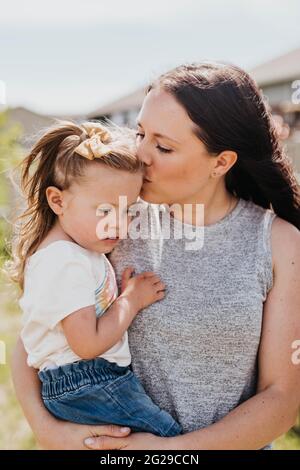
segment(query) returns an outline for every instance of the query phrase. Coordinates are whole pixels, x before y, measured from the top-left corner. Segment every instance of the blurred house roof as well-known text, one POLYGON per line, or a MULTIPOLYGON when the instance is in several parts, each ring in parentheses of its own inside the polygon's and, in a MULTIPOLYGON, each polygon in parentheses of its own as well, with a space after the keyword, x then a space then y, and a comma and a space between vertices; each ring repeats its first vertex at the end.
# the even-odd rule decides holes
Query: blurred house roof
MULTIPOLYGON (((269 85, 291 81, 298 79, 300 79, 300 48, 298 48, 255 67, 250 72, 261 88, 269 85)), ((106 104, 93 111, 86 116, 91 119, 98 117, 113 115, 119 113, 123 113, 140 108, 145 95, 145 88, 141 88, 116 100, 106 104)))
POLYGON ((16 122, 21 124, 23 130, 26 135, 38 132, 42 127, 48 126, 53 122, 53 118, 50 116, 39 114, 32 111, 23 107, 18 107, 14 108, 8 108, 8 117, 10 122, 16 122))
POLYGON ((83 116, 68 115, 55 116, 40 114, 24 107, 17 107, 13 108, 7 108, 8 118, 8 123, 16 123, 21 125, 22 131, 22 136, 20 140, 22 144, 26 147, 31 146, 33 142, 36 138, 36 134, 42 130, 52 125, 56 119, 69 120, 75 121, 83 119, 83 116))
POLYGON ((300 48, 287 53, 262 64, 250 70, 251 74, 260 86, 265 86, 273 84, 296 80, 296 79, 300 79, 300 48))
POLYGON ((106 104, 90 113, 86 116, 91 119, 92 118, 110 115, 113 114, 126 112, 140 108, 140 107, 145 95, 145 87, 143 87, 110 103, 106 104))
MULTIPOLYGON (((282 83, 295 80, 300 78, 300 47, 276 58, 257 66, 249 71, 258 83, 260 87, 265 87, 269 85, 282 83)), ((132 111, 136 111, 141 107, 145 94, 145 87, 136 90, 131 93, 117 99, 98 108, 84 116, 57 116, 57 118, 64 119, 80 120, 85 119, 93 119, 132 111)), ((36 113, 23 107, 16 107, 8 110, 11 121, 17 122, 21 123, 26 136, 34 135, 39 130, 52 124, 55 117, 36 113)))

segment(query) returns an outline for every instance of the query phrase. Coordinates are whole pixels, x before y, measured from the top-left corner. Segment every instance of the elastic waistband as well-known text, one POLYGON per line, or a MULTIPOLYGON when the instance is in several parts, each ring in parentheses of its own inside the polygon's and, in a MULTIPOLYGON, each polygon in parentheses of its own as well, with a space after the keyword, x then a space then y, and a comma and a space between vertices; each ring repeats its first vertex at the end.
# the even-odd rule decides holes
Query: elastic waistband
POLYGON ((119 376, 125 375, 130 370, 128 366, 123 367, 118 365, 117 363, 110 362, 103 358, 99 357, 91 360, 82 360, 72 363, 63 365, 53 369, 43 369, 39 371, 38 375, 43 384, 42 391, 43 398, 50 398, 69 391, 76 390, 86 385, 91 385, 96 384, 117 378, 119 376))

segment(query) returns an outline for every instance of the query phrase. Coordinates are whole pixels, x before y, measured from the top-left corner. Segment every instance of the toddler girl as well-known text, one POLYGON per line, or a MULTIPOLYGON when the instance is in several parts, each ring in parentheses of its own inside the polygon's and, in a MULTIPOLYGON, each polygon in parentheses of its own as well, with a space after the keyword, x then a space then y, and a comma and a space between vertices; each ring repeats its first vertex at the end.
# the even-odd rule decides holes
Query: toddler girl
POLYGON ((144 307, 164 298, 164 283, 152 272, 146 272, 133 276, 133 268, 127 268, 122 275, 121 293, 119 297, 114 271, 106 256, 126 233, 130 219, 129 208, 138 198, 143 178, 143 166, 135 155, 135 138, 130 130, 89 122, 79 125, 69 122, 61 122, 43 135, 23 163, 22 186, 26 197, 27 207, 21 218, 21 222, 14 249, 15 278, 23 289, 20 304, 23 314, 22 339, 28 355, 28 365, 38 369, 42 387, 42 397, 46 407, 57 418, 83 424, 100 424, 109 423, 128 426, 134 431, 144 431, 163 436, 175 436, 183 430, 171 416, 152 401, 130 368, 131 358, 128 343, 127 328, 144 307), (119 202, 119 196, 127 196, 127 205, 124 209, 119 202))

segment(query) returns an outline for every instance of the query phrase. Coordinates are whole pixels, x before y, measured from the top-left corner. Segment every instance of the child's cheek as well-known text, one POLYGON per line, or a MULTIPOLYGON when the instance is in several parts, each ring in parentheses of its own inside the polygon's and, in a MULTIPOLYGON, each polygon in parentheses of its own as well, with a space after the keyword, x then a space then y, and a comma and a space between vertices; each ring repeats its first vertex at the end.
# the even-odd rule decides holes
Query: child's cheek
POLYGON ((82 215, 76 218, 76 225, 74 229, 77 234, 78 238, 82 240, 90 241, 94 240, 96 235, 95 230, 95 219, 91 220, 86 214, 82 213, 82 215))
POLYGON ((98 239, 102 239, 105 238, 105 228, 107 224, 105 222, 103 218, 97 222, 95 233, 96 231, 96 236, 98 239))

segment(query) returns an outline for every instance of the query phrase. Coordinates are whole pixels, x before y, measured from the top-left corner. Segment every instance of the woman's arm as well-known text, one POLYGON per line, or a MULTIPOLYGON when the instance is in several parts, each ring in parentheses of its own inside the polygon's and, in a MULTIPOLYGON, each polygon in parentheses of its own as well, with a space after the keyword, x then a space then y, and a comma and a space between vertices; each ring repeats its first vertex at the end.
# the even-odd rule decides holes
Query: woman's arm
POLYGON ((100 438, 94 439, 94 445, 89 444, 89 448, 100 449, 147 449, 151 448, 162 449, 167 445, 169 449, 260 449, 291 428, 295 422, 300 403, 300 364, 292 359, 294 350, 292 345, 296 340, 300 340, 300 233, 294 226, 277 217, 272 225, 272 247, 274 266, 274 284, 264 305, 264 311, 262 335, 259 353, 259 378, 257 394, 237 407, 219 421, 203 429, 170 438, 163 438, 154 436, 150 439, 141 433, 134 434, 123 439, 100 438))
POLYGON ((294 364, 292 360, 292 355, 294 351, 292 347, 293 342, 300 339, 300 232, 293 226, 279 218, 275 218, 272 229, 272 248, 274 267, 274 284, 264 305, 262 336, 259 353, 259 377, 257 394, 242 404, 217 423, 203 430, 185 435, 182 441, 191 444, 200 444, 200 448, 251 449, 259 449, 290 429, 295 423, 300 403, 300 365, 294 364))
POLYGON ((16 393, 18 399, 28 422, 42 447, 48 449, 68 449, 87 450, 83 442, 85 438, 99 435, 103 435, 119 437, 128 435, 130 430, 122 432, 120 427, 112 425, 90 426, 85 426, 58 420, 51 415, 44 406, 41 396, 41 391, 40 382, 35 369, 28 367, 27 362, 27 355, 21 339, 19 339, 14 351, 12 361, 12 375, 16 393))

